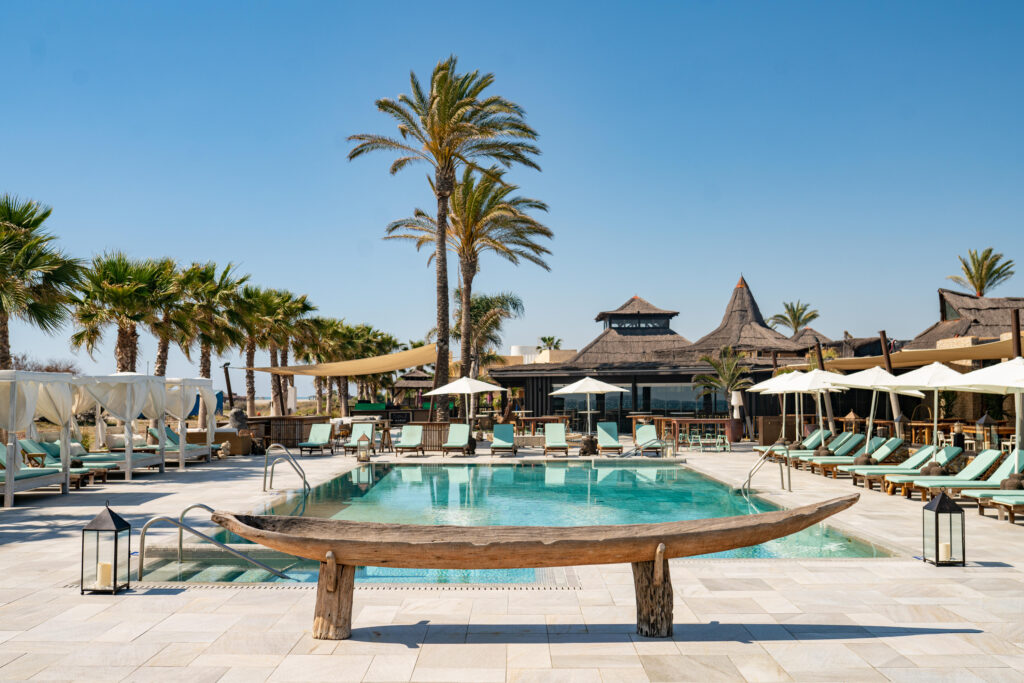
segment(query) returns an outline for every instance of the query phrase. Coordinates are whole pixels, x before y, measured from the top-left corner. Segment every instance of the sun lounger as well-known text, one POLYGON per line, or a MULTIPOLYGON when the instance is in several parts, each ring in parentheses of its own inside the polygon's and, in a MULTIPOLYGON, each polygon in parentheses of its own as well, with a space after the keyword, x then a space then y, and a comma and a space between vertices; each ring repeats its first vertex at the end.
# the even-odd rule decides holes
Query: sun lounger
MULTIPOLYGON (((822 431, 828 430, 816 429, 796 446, 794 450, 809 450, 817 447, 820 442, 820 438, 822 431)), ((768 451, 785 450, 782 446, 773 444, 766 446, 755 446, 754 450, 763 453, 768 451)))
POLYGON ((998 515, 1000 519, 1006 518, 1011 524, 1015 522, 1016 515, 1024 512, 1024 495, 1024 491, 1003 490, 996 493, 993 497, 985 499, 979 500, 979 513, 984 515, 984 508, 991 507, 997 510, 998 515), (980 503, 984 502, 984 506, 980 503))
MULTIPOLYGON (((995 449, 990 449, 980 453, 957 474, 946 477, 932 477, 938 479, 946 481, 968 481, 983 476, 998 460, 1001 454, 995 449)), ((885 480, 891 487, 891 494, 898 488, 905 497, 910 498, 913 490, 913 481, 923 479, 919 474, 886 475, 885 480)))
POLYGON ((569 447, 566 441, 566 436, 565 425, 561 423, 549 423, 544 425, 544 433, 545 441, 543 454, 546 455, 550 452, 556 453, 561 452, 567 457, 569 447))
MULTIPOLYGON (((181 464, 181 457, 178 434, 165 425, 164 430, 165 437, 164 444, 164 452, 166 460, 172 461, 181 464)), ((185 462, 198 462, 202 461, 211 462, 213 449, 208 449, 205 444, 193 444, 185 443, 185 462)), ((153 439, 159 441, 159 434, 155 428, 149 428, 148 432, 153 439)), ((159 452, 159 444, 147 446, 146 452, 159 452)), ((220 447, 215 445, 214 449, 220 447)))
POLYGON ((863 442, 865 438, 863 434, 849 434, 841 439, 839 437, 826 447, 830 454, 829 456, 823 456, 817 455, 817 451, 809 451, 803 450, 789 452, 790 462, 798 467, 809 462, 815 461, 824 457, 857 457, 851 453, 863 442))
POLYGON ((616 422, 600 422, 596 424, 597 433, 597 445, 598 455, 607 452, 612 452, 622 454, 623 447, 619 440, 618 430, 616 422))
POLYGON ((656 452, 659 457, 666 443, 658 438, 656 427, 648 424, 639 426, 636 431, 635 449, 641 456, 646 452, 656 452))
POLYGON ((361 437, 365 436, 369 442, 369 446, 372 452, 376 453, 374 425, 371 423, 353 423, 349 441, 342 446, 345 453, 352 452, 354 453, 358 451, 358 443, 361 437))
POLYGON ((495 454, 500 452, 517 454, 517 448, 515 444, 515 427, 511 424, 494 424, 493 435, 491 446, 491 453, 495 454))
MULTIPOLYGON (((1016 459, 1012 454, 1006 457, 1003 461, 990 476, 984 479, 976 478, 969 480, 962 480, 950 481, 944 477, 925 477, 916 479, 911 483, 915 489, 921 492, 922 500, 926 500, 941 490, 954 497, 959 495, 961 491, 969 489, 998 489, 1002 481, 1010 475, 1020 471, 1017 467, 1016 459)), ((997 454, 1002 455, 1002 451, 992 448, 997 454)))
MULTIPOLYGON (((62 486, 64 482, 64 475, 60 468, 51 468, 20 466, 15 476, 9 478, 9 473, 6 468, 6 449, 0 445, 0 492, 5 498, 8 491, 13 493, 51 486, 62 486)), ((0 496, 0 501, 4 500, 0 496)))
MULTIPOLYGON (((859 455, 838 456, 833 456, 812 458, 804 461, 812 472, 817 468, 824 477, 830 475, 833 479, 837 478, 837 468, 842 465, 852 465, 859 455)), ((871 457, 880 463, 893 455, 902 447, 904 440, 899 438, 891 438, 870 453, 871 457)))
MULTIPOLYGON (((20 439, 19 444, 27 460, 35 461, 35 466, 46 468, 62 468, 62 463, 60 457, 60 446, 52 443, 38 442, 31 439, 20 439)), ((106 463, 83 463, 82 467, 69 467, 69 481, 77 489, 81 489, 83 483, 91 485, 97 477, 105 484, 108 471, 114 468, 114 464, 106 463)))
POLYGON ((421 455, 425 455, 425 451, 422 440, 423 428, 421 425, 403 425, 401 432, 399 442, 394 445, 396 455, 400 455, 404 451, 420 452, 421 455))
POLYGON ((443 455, 451 451, 460 452, 465 455, 469 448, 470 426, 465 424, 451 423, 449 428, 446 442, 441 447, 443 455))
POLYGON ((962 448, 951 446, 938 449, 934 446, 924 446, 903 462, 896 465, 840 466, 839 470, 850 472, 854 486, 862 479, 866 488, 871 490, 877 481, 880 490, 884 490, 891 495, 895 493, 895 486, 886 480, 887 475, 908 475, 919 474, 922 469, 934 462, 943 468, 957 459, 962 453, 962 448))
POLYGON ((334 454, 334 448, 332 436, 332 425, 329 423, 319 423, 311 426, 309 435, 307 441, 297 443, 300 450, 300 455, 307 451, 311 454, 316 451, 322 454, 325 448, 329 448, 331 454, 334 454))

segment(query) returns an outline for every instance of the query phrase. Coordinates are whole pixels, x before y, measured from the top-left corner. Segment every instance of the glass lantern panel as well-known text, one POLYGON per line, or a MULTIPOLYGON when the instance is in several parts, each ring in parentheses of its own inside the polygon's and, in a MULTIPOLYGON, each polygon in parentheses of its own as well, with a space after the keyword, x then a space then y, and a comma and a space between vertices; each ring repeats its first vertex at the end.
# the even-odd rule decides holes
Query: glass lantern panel
POLYGON ((936 550, 936 538, 937 534, 936 525, 936 515, 929 511, 925 511, 923 521, 923 558, 933 562, 937 559, 936 550))
POLYGON ((83 584, 86 589, 101 590, 113 590, 115 586, 114 581, 115 534, 111 532, 97 531, 86 531, 85 534, 87 551, 83 555, 83 567, 85 576, 91 576, 91 580, 83 584), (93 540, 89 540, 90 535, 93 540))
POLYGON ((126 529, 117 533, 117 559, 116 584, 120 586, 129 583, 129 565, 130 561, 129 540, 130 530, 126 529))
POLYGON ((82 588, 87 590, 95 587, 96 581, 96 571, 99 560, 99 556, 98 531, 83 531, 82 566, 82 588))
POLYGON ((963 528, 964 516, 960 514, 958 515, 950 515, 949 535, 950 549, 951 551, 949 561, 959 563, 964 561, 964 552, 963 541, 964 535, 963 528))

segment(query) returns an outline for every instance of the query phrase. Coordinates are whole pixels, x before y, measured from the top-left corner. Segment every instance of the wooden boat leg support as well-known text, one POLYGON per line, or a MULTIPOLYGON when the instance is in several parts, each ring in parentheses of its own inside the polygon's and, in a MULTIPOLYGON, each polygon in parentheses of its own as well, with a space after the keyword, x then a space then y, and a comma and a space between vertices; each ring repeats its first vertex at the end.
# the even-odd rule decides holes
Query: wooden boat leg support
POLYGON ((659 544, 653 561, 637 562, 632 563, 636 597, 637 617, 637 633, 643 637, 665 638, 673 636, 673 592, 668 561, 664 556, 665 544, 659 544))
POLYGON ((349 638, 351 634, 352 610, 354 587, 355 565, 339 565, 335 562, 333 553, 328 551, 326 561, 320 563, 313 626, 313 637, 317 639, 340 640, 349 638))

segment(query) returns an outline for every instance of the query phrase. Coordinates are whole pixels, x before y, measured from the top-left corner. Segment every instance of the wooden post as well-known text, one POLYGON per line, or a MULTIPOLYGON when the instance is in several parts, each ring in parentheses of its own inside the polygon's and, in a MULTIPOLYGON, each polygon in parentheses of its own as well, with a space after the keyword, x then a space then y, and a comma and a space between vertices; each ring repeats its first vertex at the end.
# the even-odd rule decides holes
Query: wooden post
POLYGON ((668 561, 664 556, 665 548, 664 544, 658 544, 653 561, 635 562, 631 564, 633 573, 636 598, 637 620, 637 632, 639 636, 655 638, 665 638, 673 636, 673 592, 668 561))
MULTIPOLYGON (((832 433, 836 433, 836 429, 830 392, 824 392, 824 399, 829 428, 832 433)), ((821 341, 816 339, 816 351, 821 371, 826 370, 821 341)))
POLYGON ((1014 358, 1021 357, 1022 353, 1020 326, 1020 320, 1019 309, 1013 309, 1011 312, 1011 332, 1013 355, 1014 358))
MULTIPOLYGON (((903 439, 903 427, 901 422, 897 419, 902 415, 898 397, 895 392, 889 392, 890 403, 896 427, 896 436, 903 439)), ((893 369, 890 356, 888 339, 885 330, 880 330, 879 334, 884 362, 886 371, 893 375, 893 369)))
POLYGON ((354 587, 355 565, 337 565, 332 551, 327 551, 326 561, 320 562, 313 626, 313 638, 318 639, 338 640, 347 639, 351 636, 352 608, 354 587))

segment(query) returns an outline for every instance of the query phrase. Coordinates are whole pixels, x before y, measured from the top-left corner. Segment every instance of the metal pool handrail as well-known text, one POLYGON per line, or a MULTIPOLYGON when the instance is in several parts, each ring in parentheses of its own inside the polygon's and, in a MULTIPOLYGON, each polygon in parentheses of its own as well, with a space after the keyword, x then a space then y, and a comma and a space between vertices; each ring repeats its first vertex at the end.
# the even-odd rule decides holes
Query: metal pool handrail
POLYGON ((282 461, 286 461, 299 476, 302 480, 304 493, 309 493, 311 489, 304 471, 289 450, 281 444, 273 444, 266 449, 265 454, 263 481, 263 491, 266 491, 268 486, 267 477, 269 467, 270 479, 269 485, 272 490, 273 487, 273 475, 275 466, 282 461), (268 463, 270 455, 279 453, 284 454, 268 463))
MULTIPOLYGON (((741 487, 741 491, 745 495, 750 489, 753 477, 763 466, 767 462, 775 451, 770 449, 763 453, 750 470, 744 483, 741 487)), ((790 454, 788 445, 784 445, 785 453, 785 472, 783 469, 783 462, 779 461, 780 477, 780 487, 785 489, 791 492, 791 472, 789 456, 790 454)))

